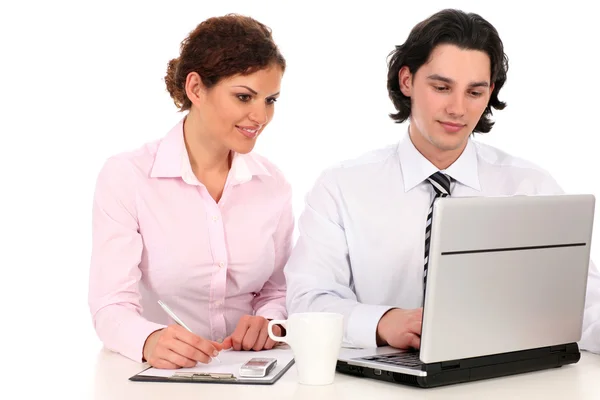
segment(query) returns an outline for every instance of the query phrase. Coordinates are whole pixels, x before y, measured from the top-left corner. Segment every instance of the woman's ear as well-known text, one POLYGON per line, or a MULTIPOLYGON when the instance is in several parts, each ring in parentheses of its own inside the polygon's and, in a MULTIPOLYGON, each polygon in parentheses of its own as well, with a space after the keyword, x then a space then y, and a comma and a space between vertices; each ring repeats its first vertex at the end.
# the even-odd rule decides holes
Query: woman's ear
POLYGON ((200 75, 196 72, 190 72, 186 78, 185 87, 185 91, 188 98, 193 105, 200 106, 204 102, 206 95, 207 90, 201 79, 200 75))

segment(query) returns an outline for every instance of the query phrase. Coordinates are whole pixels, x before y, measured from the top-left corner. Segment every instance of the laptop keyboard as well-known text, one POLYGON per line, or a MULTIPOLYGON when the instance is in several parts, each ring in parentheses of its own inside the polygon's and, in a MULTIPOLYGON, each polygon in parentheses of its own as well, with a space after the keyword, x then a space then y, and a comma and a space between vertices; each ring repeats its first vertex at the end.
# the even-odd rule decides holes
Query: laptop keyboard
POLYGON ((413 368, 417 368, 423 364, 419 357, 419 352, 403 352, 405 353, 384 354, 365 357, 361 357, 360 359, 363 360, 381 363, 391 365, 413 368))

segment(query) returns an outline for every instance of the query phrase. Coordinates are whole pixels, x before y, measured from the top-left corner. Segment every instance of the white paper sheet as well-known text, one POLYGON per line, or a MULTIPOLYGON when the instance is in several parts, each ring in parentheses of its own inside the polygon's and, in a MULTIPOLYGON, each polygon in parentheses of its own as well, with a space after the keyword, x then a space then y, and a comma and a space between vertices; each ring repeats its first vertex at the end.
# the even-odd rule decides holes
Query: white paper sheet
POLYGON ((166 369, 150 368, 138 374, 140 376, 166 377, 170 377, 177 373, 189 372, 196 373, 230 373, 239 379, 248 380, 267 381, 271 380, 294 359, 291 349, 284 349, 278 348, 271 350, 265 350, 257 352, 251 351, 234 351, 230 350, 221 352, 218 357, 221 361, 221 363, 215 360, 207 364, 198 363, 196 367, 190 368, 183 368, 175 370, 171 369, 166 369), (260 378, 254 378, 240 377, 239 372, 240 367, 247 361, 255 357, 268 358, 277 358, 277 364, 274 370, 269 373, 266 377, 260 378))

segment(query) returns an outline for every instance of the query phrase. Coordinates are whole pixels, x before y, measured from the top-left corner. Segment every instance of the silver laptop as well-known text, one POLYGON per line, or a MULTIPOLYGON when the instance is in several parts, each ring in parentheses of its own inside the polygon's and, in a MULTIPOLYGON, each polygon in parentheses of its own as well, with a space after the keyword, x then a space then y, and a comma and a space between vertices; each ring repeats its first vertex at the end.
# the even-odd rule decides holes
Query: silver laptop
POLYGON ((425 292, 423 321, 420 351, 404 352, 389 348, 380 348, 372 354, 357 355, 350 352, 341 352, 337 367, 339 372, 423 387, 431 387, 527 372, 575 363, 581 358, 577 343, 581 337, 595 203, 594 195, 557 195, 553 196, 534 196, 447 198, 438 199, 434 205, 427 284, 425 292))

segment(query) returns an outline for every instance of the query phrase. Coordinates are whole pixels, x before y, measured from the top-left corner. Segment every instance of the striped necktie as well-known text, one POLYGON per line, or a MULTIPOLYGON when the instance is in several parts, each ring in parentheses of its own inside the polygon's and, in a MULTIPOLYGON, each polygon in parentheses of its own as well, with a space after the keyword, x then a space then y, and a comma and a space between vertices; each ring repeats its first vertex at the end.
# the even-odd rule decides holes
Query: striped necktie
POLYGON ((433 210, 433 206, 437 198, 449 196, 450 192, 451 178, 441 172, 437 172, 426 179, 432 186, 435 192, 435 196, 429 208, 426 225, 425 236, 424 270, 423 280, 424 284, 424 292, 426 285, 430 243, 431 229, 433 210))

